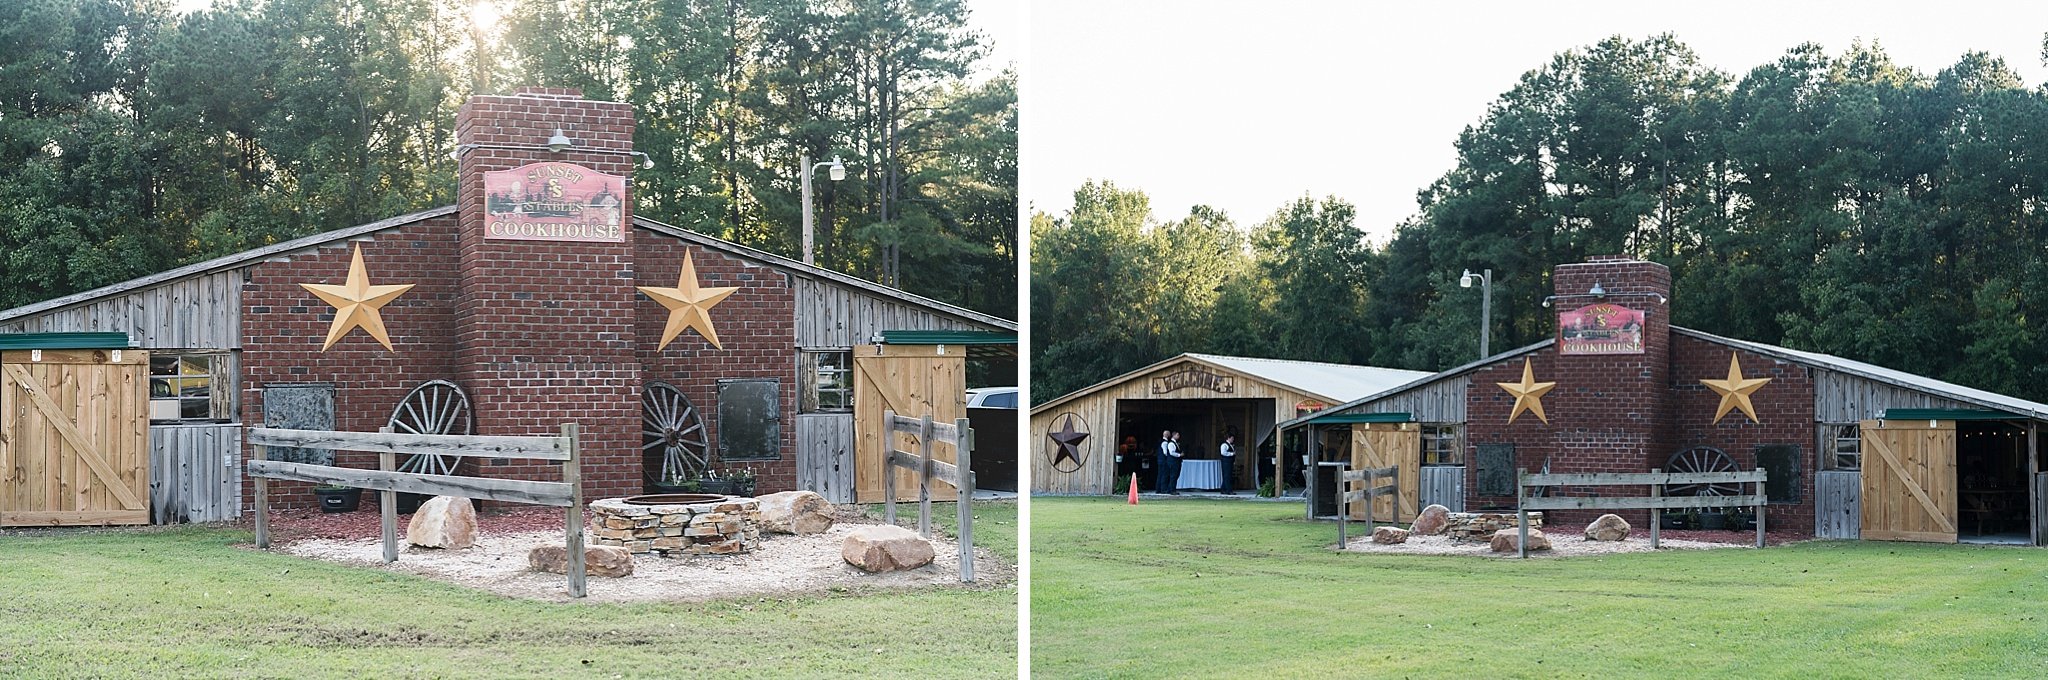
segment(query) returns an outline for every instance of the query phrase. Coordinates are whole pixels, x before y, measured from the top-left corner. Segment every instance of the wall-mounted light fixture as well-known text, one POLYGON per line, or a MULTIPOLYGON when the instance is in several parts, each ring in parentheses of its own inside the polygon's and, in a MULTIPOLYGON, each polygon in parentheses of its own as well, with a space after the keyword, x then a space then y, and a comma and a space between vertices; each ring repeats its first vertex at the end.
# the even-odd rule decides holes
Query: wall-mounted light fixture
POLYGON ((575 141, 567 137, 561 128, 557 128, 553 136, 549 138, 546 145, 549 151, 558 153, 566 150, 575 145, 575 141))

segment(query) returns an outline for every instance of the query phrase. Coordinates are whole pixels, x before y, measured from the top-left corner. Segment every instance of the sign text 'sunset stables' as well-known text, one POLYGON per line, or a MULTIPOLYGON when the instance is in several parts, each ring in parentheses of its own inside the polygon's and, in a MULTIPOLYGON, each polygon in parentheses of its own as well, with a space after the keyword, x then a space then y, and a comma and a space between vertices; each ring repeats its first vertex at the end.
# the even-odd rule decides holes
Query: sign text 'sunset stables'
POLYGON ((1165 394, 1188 388, 1200 388, 1214 392, 1228 394, 1234 392, 1234 378, 1199 369, 1191 366, 1182 370, 1152 379, 1151 390, 1153 394, 1165 394))

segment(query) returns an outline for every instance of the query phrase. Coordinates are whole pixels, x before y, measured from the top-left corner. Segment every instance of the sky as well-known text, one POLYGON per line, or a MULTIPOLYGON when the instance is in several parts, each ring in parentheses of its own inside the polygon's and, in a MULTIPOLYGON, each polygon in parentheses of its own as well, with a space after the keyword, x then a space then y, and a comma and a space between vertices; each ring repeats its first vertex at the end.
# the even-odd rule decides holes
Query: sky
POLYGON ((1415 194, 1455 165, 1454 140, 1464 128, 1481 120, 1489 103, 1560 51, 1587 46, 1616 33, 1635 40, 1670 31, 1706 64, 1737 77, 1806 41, 1837 55, 1858 38, 1879 43, 1896 62, 1932 76, 1971 50, 2002 57, 2031 87, 2043 83, 2042 46, 2048 27, 2048 3, 1798 2, 1727 1, 1688 7, 1677 3, 1609 2, 1476 2, 1391 4, 1308 0, 1149 2, 1122 0, 1031 0, 1021 90, 1021 194, 1031 210, 1062 214, 1083 182, 1100 179, 1147 192, 1157 219, 1177 219, 1198 203, 1223 209, 1242 227, 1254 226, 1294 198, 1334 194, 1358 206, 1359 225, 1375 243, 1385 243, 1397 223, 1416 212, 1415 194))

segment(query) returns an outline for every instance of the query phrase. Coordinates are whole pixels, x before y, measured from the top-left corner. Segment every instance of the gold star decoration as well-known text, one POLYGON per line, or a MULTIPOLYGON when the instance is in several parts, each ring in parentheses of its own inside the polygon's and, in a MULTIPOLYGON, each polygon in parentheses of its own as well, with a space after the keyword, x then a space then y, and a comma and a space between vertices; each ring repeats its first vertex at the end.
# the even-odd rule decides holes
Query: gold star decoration
POLYGON ((361 327, 388 350, 395 351, 390 340, 379 310, 412 288, 417 284, 383 285, 370 285, 359 244, 355 249, 346 281, 343 285, 323 284, 298 284, 336 309, 335 316, 321 350, 326 351, 353 329, 361 327))
POLYGON ((1752 422, 1760 423, 1751 400, 1751 395, 1764 385, 1770 382, 1771 378, 1747 378, 1743 377, 1737 356, 1731 352, 1728 375, 1725 380, 1702 379, 1700 382, 1719 394, 1721 398, 1713 422, 1717 424, 1722 417, 1730 411, 1738 408, 1751 418, 1752 422))
POLYGON ((1495 383, 1516 398, 1508 421, 1511 425, 1519 414, 1525 411, 1531 412, 1547 426, 1547 419, 1540 398, 1556 387, 1556 382, 1536 382, 1533 377, 1533 371, 1529 359, 1525 357, 1522 379, 1519 383, 1495 383))
POLYGON ((709 315, 709 310, 737 291, 739 287, 700 287, 690 253, 686 251, 677 286, 673 288, 643 287, 637 288, 671 311, 657 351, 661 351, 686 329, 695 329, 714 347, 723 349, 709 315))

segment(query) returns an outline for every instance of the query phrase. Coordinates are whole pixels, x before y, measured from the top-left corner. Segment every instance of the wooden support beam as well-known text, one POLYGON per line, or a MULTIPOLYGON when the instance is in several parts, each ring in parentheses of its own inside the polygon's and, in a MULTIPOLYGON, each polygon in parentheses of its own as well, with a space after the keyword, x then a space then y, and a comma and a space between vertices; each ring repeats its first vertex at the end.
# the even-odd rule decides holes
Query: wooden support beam
POLYGON ((955 480, 957 497, 956 506, 956 528, 960 554, 959 577, 962 582, 974 582, 972 542, 972 497, 974 489, 973 476, 971 467, 974 449, 974 434, 968 418, 955 419, 953 426, 960 435, 957 440, 956 457, 957 470, 955 480))
POLYGON ((565 547, 567 551, 568 593, 573 598, 584 598, 587 593, 587 583, 583 507, 583 496, 581 488, 579 425, 575 423, 564 423, 561 427, 561 439, 566 443, 567 455, 563 468, 563 483, 569 487, 570 501, 565 511, 565 547))
MULTIPOLYGON (((256 544, 259 549, 266 549, 270 548, 269 530, 268 479, 261 477, 255 477, 255 520, 256 544)), ((252 465, 267 461, 267 446, 259 444, 252 447, 253 457, 248 463, 252 465)))

